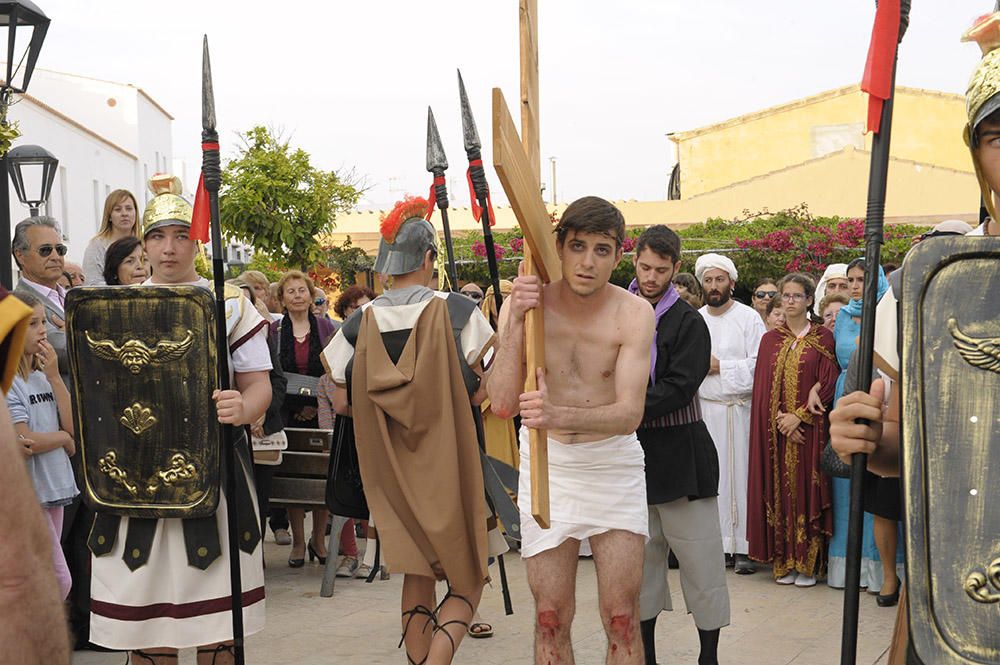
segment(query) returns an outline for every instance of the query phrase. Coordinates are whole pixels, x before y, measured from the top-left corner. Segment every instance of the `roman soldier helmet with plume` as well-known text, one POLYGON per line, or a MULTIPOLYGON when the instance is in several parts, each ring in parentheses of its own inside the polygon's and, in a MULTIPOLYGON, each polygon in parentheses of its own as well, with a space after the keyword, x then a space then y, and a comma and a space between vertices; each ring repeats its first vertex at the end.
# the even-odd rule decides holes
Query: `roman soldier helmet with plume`
POLYGON ((395 276, 411 273, 419 269, 423 263, 426 252, 431 249, 436 257, 438 252, 437 235, 432 226, 424 217, 429 203, 425 198, 409 196, 398 202, 391 211, 382 218, 380 225, 380 244, 373 271, 395 276))

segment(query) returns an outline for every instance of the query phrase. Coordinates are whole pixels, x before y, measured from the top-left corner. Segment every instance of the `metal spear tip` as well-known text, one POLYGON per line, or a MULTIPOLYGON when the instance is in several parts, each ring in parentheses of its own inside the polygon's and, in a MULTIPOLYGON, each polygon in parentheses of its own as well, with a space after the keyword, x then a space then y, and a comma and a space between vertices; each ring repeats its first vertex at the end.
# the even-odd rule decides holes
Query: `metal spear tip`
POLYGON ((447 170, 448 166, 447 160, 432 110, 428 105, 427 127, 426 170, 433 173, 447 170))
POLYGON ((458 70, 458 78, 461 106, 461 112, 463 128, 464 147, 467 152, 472 150, 481 149, 481 144, 477 129, 460 70, 458 70))
POLYGON ((208 42, 207 35, 204 35, 203 42, 203 74, 202 97, 202 123, 203 131, 210 132, 214 132, 216 127, 216 118, 214 102, 214 96, 208 42))

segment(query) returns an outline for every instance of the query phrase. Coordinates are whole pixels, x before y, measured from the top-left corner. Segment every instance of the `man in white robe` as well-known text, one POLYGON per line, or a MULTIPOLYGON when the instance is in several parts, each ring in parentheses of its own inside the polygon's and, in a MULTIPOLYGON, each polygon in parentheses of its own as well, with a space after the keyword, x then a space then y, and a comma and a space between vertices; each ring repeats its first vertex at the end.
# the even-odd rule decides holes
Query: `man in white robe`
POLYGON ((696 261, 695 273, 704 290, 706 303, 699 311, 705 320, 711 334, 712 354, 710 372, 700 387, 699 394, 703 418, 717 448, 720 468, 718 503, 724 551, 733 557, 736 574, 751 574, 756 570, 748 557, 747 522, 747 492, 749 437, 754 370, 760 340, 766 331, 762 320, 754 309, 731 299, 738 275, 735 265, 729 258, 716 254, 705 254, 696 261))

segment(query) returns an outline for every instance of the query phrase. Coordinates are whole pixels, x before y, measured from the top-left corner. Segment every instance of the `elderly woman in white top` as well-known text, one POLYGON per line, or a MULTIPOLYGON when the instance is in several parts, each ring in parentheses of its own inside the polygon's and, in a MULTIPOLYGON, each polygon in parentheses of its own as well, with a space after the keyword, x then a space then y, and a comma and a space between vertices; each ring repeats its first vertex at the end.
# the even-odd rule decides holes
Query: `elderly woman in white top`
POLYGON ((813 307, 813 311, 817 316, 822 317, 822 310, 819 309, 820 304, 827 295, 839 294, 850 298, 850 289, 847 277, 847 264, 838 263, 828 265, 817 285, 815 293, 815 301, 813 307))
POLYGON ((129 190, 118 189, 111 192, 106 199, 103 212, 101 228, 88 244, 85 251, 83 261, 83 270, 86 277, 86 286, 105 285, 104 268, 106 252, 109 246, 116 241, 129 236, 138 237, 138 207, 135 197, 129 190))

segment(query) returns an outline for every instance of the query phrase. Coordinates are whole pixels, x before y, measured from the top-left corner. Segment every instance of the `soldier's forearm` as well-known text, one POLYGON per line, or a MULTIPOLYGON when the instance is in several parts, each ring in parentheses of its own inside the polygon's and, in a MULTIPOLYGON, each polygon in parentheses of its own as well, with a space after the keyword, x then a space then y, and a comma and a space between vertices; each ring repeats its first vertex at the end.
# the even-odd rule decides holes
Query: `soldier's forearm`
POLYGON ((242 395, 244 422, 239 424, 251 424, 257 421, 266 411, 270 403, 272 394, 268 371, 236 373, 236 385, 242 395))

